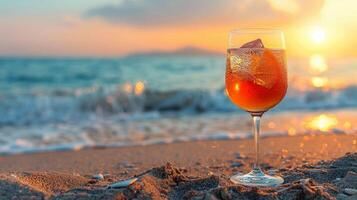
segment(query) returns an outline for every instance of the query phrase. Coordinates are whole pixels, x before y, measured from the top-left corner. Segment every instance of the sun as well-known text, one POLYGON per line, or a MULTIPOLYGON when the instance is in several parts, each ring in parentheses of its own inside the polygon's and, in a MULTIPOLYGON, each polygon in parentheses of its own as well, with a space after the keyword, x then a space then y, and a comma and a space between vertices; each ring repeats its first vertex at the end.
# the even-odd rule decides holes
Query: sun
POLYGON ((311 39, 314 43, 319 44, 323 43, 324 42, 326 38, 326 34, 324 29, 322 27, 316 26, 312 28, 310 34, 311 39))

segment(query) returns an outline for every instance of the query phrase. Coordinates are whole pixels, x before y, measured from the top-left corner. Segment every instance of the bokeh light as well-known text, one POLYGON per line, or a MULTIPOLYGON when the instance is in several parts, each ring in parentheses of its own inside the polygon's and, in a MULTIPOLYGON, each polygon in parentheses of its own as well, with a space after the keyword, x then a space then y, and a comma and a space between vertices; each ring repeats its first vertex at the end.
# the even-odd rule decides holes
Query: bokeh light
POLYGON ((137 83, 136 81, 135 87, 135 91, 134 89, 135 95, 139 96, 143 93, 145 89, 145 85, 144 82, 140 81, 138 81, 137 83))
POLYGON ((132 93, 133 89, 133 86, 129 83, 125 83, 122 87, 123 90, 127 93, 132 93))
POLYGON ((317 77, 312 77, 311 79, 311 83, 314 87, 319 88, 326 87, 328 83, 328 78, 324 77, 320 77, 316 76, 317 77))
POLYGON ((326 131, 330 130, 338 124, 338 122, 337 118, 333 115, 328 115, 322 114, 318 116, 311 119, 311 120, 308 124, 308 128, 311 129, 315 130, 326 131))
POLYGON ((310 71, 313 73, 320 73, 324 72, 328 70, 328 67, 326 63, 325 59, 322 55, 316 54, 312 56, 311 55, 310 62, 310 71))

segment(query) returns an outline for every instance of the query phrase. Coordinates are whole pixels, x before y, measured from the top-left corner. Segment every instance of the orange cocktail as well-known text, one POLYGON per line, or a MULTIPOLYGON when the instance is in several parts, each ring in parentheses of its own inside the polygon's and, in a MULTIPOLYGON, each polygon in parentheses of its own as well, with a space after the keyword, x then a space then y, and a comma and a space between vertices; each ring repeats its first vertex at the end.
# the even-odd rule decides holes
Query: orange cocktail
POLYGON ((234 183, 250 186, 266 186, 273 187, 284 183, 283 177, 264 174, 260 167, 260 121, 263 114, 276 105, 284 98, 287 90, 287 76, 285 54, 285 41, 283 32, 277 29, 260 29, 239 29, 229 32, 225 82, 226 80, 226 91, 231 101, 239 107, 246 111, 252 116, 254 131, 255 155, 255 159, 252 171, 246 174, 239 173, 235 175, 231 176, 230 180, 234 183), (266 45, 263 44, 263 40, 266 45))
POLYGON ((234 48, 232 49, 228 49, 227 55, 226 76, 226 90, 229 97, 234 104, 247 111, 255 113, 264 112, 278 104, 282 100, 286 93, 287 87, 287 75, 285 67, 285 51, 281 49, 255 48, 234 48))

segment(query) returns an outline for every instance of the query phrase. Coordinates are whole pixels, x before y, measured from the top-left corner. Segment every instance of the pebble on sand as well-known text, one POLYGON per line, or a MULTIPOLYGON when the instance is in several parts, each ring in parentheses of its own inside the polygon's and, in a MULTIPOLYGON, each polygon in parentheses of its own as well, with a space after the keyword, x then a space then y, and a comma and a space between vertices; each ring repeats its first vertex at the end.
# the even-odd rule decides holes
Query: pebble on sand
POLYGON ((94 174, 92 177, 92 179, 99 180, 103 180, 104 179, 104 175, 100 173, 98 174, 94 174))
POLYGON ((345 194, 352 195, 356 195, 357 193, 357 189, 349 188, 345 188, 344 191, 345 194))
POLYGON ((344 200, 348 198, 348 196, 344 194, 340 193, 341 194, 337 194, 336 199, 339 200, 344 200))
POLYGON ((239 167, 243 166, 243 163, 241 162, 233 162, 231 165, 231 167, 239 167))
POLYGON ((131 178, 133 179, 129 179, 122 181, 117 182, 107 186, 107 189, 112 189, 113 187, 113 189, 126 187, 132 184, 138 180, 138 178, 131 178))

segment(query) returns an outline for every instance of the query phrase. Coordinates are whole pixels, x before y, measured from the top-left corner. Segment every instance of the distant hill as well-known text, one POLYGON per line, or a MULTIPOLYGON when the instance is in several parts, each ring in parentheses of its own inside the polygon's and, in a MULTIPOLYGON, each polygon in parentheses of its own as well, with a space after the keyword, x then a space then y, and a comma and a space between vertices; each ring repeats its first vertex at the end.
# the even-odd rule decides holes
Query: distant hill
POLYGON ((180 55, 191 55, 195 56, 204 55, 222 55, 222 53, 221 52, 204 49, 199 48, 190 46, 182 48, 172 51, 160 51, 142 52, 136 53, 128 55, 129 57, 142 56, 161 56, 180 55))

